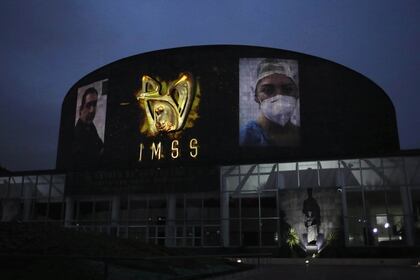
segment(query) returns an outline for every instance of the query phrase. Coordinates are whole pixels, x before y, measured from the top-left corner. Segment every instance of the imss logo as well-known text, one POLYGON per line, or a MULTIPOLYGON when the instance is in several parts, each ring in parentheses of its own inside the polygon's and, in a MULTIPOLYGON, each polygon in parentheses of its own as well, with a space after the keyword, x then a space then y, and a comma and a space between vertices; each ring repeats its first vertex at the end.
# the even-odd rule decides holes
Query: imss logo
MULTIPOLYGON (((151 138, 159 136, 167 136, 171 141, 171 146, 166 148, 162 146, 162 142, 152 142, 150 146, 150 151, 151 159, 160 159, 165 157, 165 150, 170 151, 170 156, 174 159, 179 158, 182 152, 180 146, 180 139, 183 131, 194 126, 195 122, 199 117, 198 112, 200 97, 200 92, 198 83, 194 81, 193 76, 189 73, 181 73, 177 79, 169 82, 161 81, 157 78, 155 79, 147 75, 142 76, 142 88, 135 95, 140 108, 144 111, 145 119, 140 126, 140 133, 151 138)), ((192 137, 189 141, 189 157, 196 158, 198 154, 198 140, 192 137)), ((145 149, 145 144, 140 142, 139 161, 143 160, 145 149)))

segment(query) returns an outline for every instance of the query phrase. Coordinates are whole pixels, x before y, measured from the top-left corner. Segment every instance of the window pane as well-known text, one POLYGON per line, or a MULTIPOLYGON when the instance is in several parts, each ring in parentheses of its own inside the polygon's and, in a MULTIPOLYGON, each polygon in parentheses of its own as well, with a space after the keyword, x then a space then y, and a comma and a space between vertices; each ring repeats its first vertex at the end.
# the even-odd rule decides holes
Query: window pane
POLYGON ((413 188, 411 192, 413 209, 414 228, 415 234, 416 244, 419 245, 420 245, 420 188, 413 188))
POLYGON ((407 180, 409 185, 420 185, 420 157, 412 157, 408 158, 405 158, 405 164, 407 175, 407 180))
POLYGON ((229 242, 230 246, 240 246, 240 224, 239 220, 230 220, 229 223, 229 242))
POLYGON ((272 174, 266 175, 260 175, 260 190, 273 190, 277 189, 277 177, 276 179, 277 173, 275 172, 270 173, 272 174))
POLYGON ((224 191, 235 191, 239 185, 239 176, 227 176, 229 177, 225 177, 224 183, 225 181, 225 186, 224 191))
POLYGON ((62 219, 63 203, 57 202, 58 203, 54 203, 50 202, 49 207, 49 213, 48 218, 54 220, 60 220, 62 219))
POLYGON ((239 210, 240 202, 239 198, 235 197, 230 197, 229 200, 229 217, 232 218, 239 218, 239 214, 240 212, 239 210))
POLYGON ((318 181, 318 169, 317 162, 300 162, 299 165, 299 169, 300 187, 308 188, 315 187, 319 186, 318 181))
POLYGON ((320 186, 323 187, 335 187, 339 185, 337 181, 338 174, 339 170, 338 161, 321 161, 320 164, 319 174, 320 178, 320 186))
POLYGON ((363 219, 350 217, 346 219, 348 226, 348 242, 349 246, 361 246, 368 245, 367 241, 368 237, 368 233, 367 224, 363 219))
POLYGON ((221 244, 220 231, 220 227, 218 226, 204 226, 204 230, 203 245, 206 246, 220 246, 221 244))
POLYGON ((166 206, 167 208, 166 202, 167 204, 166 199, 153 199, 149 200, 149 208, 148 219, 151 219, 152 224, 153 223, 162 224, 166 218, 166 206))
POLYGON ((89 201, 81 201, 77 204, 79 204, 79 211, 78 220, 83 221, 92 221, 93 219, 93 202, 89 201))
POLYGON ((333 160, 335 161, 319 161, 320 168, 323 169, 337 169, 339 168, 339 164, 337 160, 333 160))
POLYGON ((8 193, 9 181, 9 177, 0 177, 0 198, 2 198, 7 197, 8 193))
POLYGON ((244 246, 258 246, 259 244, 259 220, 257 219, 254 219, 250 220, 242 220, 242 233, 243 239, 242 241, 244 246))
POLYGON ((128 212, 128 198, 127 196, 123 196, 121 197, 120 206, 120 214, 121 222, 124 223, 129 219, 128 212))
POLYGON ((383 159, 384 171, 384 175, 385 185, 394 186, 406 185, 405 184, 404 163, 402 159, 400 158, 385 158, 383 159))
POLYGON ((258 165, 259 173, 271 173, 274 167, 274 170, 276 170, 276 164, 260 164, 258 165))
POLYGON ((47 202, 50 193, 51 177, 50 175, 39 175, 38 178, 36 189, 36 195, 37 201, 47 202))
POLYGON ((367 215, 372 216, 378 215, 378 214, 382 215, 386 215, 386 207, 385 192, 383 191, 377 190, 379 191, 366 191, 365 194, 365 198, 367 215))
POLYGON ((366 187, 378 186, 382 186, 383 185, 382 174, 383 174, 381 169, 363 169, 362 171, 363 185, 366 187))
POLYGON ((257 173, 258 169, 257 171, 256 165, 241 165, 240 168, 240 173, 243 175, 245 175, 251 172, 252 173, 254 174, 257 173))
POLYGON ((95 204, 95 220, 101 222, 106 222, 110 221, 111 217, 111 205, 110 201, 96 201, 95 204))
POLYGON ((405 241, 406 236, 404 224, 404 216, 397 216, 391 215, 393 216, 388 216, 388 218, 390 225, 388 229, 389 235, 390 233, 390 238, 393 245, 405 245, 406 243, 406 239, 405 241))
POLYGON ((276 193, 274 192, 263 192, 260 197, 261 209, 261 217, 278 217, 276 193))
MULTIPOLYGON (((128 227, 128 238, 133 239, 139 240, 145 242, 146 240, 147 232, 147 228, 145 227, 128 227)), ((154 235, 153 236, 154 238, 154 235)))
POLYGON ((363 216, 363 206, 362 193, 360 188, 357 188, 353 189, 345 189, 346 193, 347 206, 348 216, 359 218, 363 216))
POLYGON ((310 169, 314 169, 314 170, 318 169, 318 163, 315 161, 311 161, 313 162, 300 162, 298 163, 299 171, 304 170, 310 169))
POLYGON ((277 219, 263 219, 265 220, 261 220, 261 232, 262 246, 274 246, 278 244, 278 238, 277 219))
POLYGON ((24 181, 23 188, 24 186, 23 193, 23 198, 27 199, 32 198, 36 196, 36 186, 37 180, 36 176, 24 176, 24 181))
POLYGON ((187 199, 186 202, 186 219, 189 220, 200 220, 202 217, 202 199, 187 199))
POLYGON ((405 236, 403 224, 404 224, 403 217, 404 216, 400 216, 384 215, 379 214, 374 216, 370 217, 371 227, 373 239, 373 245, 404 245, 405 242, 404 237, 405 236))
POLYGON ((305 188, 310 188, 317 187, 319 186, 318 181, 318 171, 313 169, 307 169, 305 170, 299 170, 300 186, 300 187, 305 188))
POLYGON ((278 179, 278 185, 280 189, 284 189, 297 188, 298 186, 298 176, 296 171, 282 171, 278 173, 277 181, 278 179))
POLYGON ((259 215, 259 206, 258 197, 242 197, 241 200, 241 211, 243 219, 245 217, 249 218, 250 217, 258 217, 259 215))
POLYGON ((382 168, 381 158, 371 158, 369 159, 361 159, 360 161, 361 167, 362 169, 366 168, 371 169, 382 168))
POLYGON ((247 179, 241 190, 242 191, 256 191, 258 189, 259 185, 258 175, 252 175, 247 178, 247 179))
POLYGON ((147 205, 147 201, 145 200, 131 200, 129 205, 130 209, 129 210, 130 216, 130 220, 146 220, 149 218, 147 205))
POLYGON ((22 194, 22 185, 23 177, 21 176, 10 177, 9 195, 7 196, 10 198, 20 198, 22 194))
POLYGON ((388 206, 388 214, 397 215, 404 215, 400 189, 399 188, 397 189, 392 189, 386 190, 386 195, 388 206))
POLYGON ((184 198, 176 198, 176 219, 178 220, 182 220, 182 222, 185 218, 185 211, 184 198))
POLYGON ((60 201, 62 198, 64 194, 65 176, 66 175, 53 175, 52 179, 53 179, 51 191, 51 198, 54 198, 54 201, 60 201))
POLYGON ((239 173, 239 166, 223 166, 221 170, 221 174, 226 175, 226 176, 229 175, 238 175, 239 173))
POLYGON ((34 220, 46 220, 47 218, 47 206, 48 204, 44 202, 36 202, 34 205, 34 220))
POLYGON ((359 160, 343 160, 341 161, 340 162, 340 170, 342 174, 344 181, 344 185, 347 186, 360 186, 361 184, 361 176, 359 160))
POLYGON ((203 213, 203 219, 206 220, 215 219, 219 219, 220 217, 220 199, 218 198, 206 198, 208 199, 204 199, 203 204, 204 204, 203 213))

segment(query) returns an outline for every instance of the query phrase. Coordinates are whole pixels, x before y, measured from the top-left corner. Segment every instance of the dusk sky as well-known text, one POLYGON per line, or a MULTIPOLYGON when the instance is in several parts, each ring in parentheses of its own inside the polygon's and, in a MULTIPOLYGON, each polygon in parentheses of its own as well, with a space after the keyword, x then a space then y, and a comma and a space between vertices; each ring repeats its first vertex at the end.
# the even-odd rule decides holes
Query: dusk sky
POLYGON ((148 51, 194 45, 229 44, 260 46, 290 50, 324 58, 346 66, 364 75, 382 87, 392 100, 396 110, 401 149, 420 149, 420 93, 418 88, 420 69, 420 0, 341 0, 239 1, 193 0, 165 1, 153 0, 131 1, 114 1, 0 0, 0 8, 0 165, 12 171, 54 169, 57 149, 61 106, 63 99, 70 87, 86 74, 113 61, 148 51))

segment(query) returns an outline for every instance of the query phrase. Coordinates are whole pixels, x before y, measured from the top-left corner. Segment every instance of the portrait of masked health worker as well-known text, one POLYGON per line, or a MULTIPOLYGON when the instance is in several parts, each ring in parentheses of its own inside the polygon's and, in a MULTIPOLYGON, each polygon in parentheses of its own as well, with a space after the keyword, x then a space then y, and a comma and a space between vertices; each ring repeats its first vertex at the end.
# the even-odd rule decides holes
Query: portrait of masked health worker
POLYGON ((300 116, 299 93, 297 79, 297 61, 276 59, 264 59, 257 65, 256 78, 253 91, 254 95, 254 100, 258 105, 259 111, 256 118, 246 123, 240 130, 240 146, 278 146, 289 147, 299 145, 300 135, 300 116))

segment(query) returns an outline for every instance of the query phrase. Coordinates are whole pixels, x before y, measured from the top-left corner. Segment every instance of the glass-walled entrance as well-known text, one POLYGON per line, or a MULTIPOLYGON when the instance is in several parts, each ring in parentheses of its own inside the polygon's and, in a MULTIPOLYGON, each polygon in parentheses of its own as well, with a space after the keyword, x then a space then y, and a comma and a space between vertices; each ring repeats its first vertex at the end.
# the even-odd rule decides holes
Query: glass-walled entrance
POLYGON ((23 173, 0 177, 0 206, 1 221, 56 223, 75 229, 101 232, 124 238, 131 238, 172 247, 282 247, 294 240, 303 246, 311 246, 319 249, 332 240, 340 238, 347 247, 389 246, 407 246, 420 245, 420 156, 405 157, 369 158, 224 166, 220 167, 220 190, 210 192, 170 193, 117 193, 112 195, 94 194, 74 196, 65 195, 66 174, 43 172, 39 174, 23 173))
POLYGON ((66 208, 68 212, 73 212, 73 218, 65 221, 66 226, 85 231, 94 231, 110 233, 119 237, 134 239, 152 244, 163 245, 171 247, 208 247, 221 246, 219 195, 216 191, 212 193, 172 194, 155 194, 129 195, 131 194, 96 197, 72 197, 70 205, 74 205, 74 209, 66 208))
POLYGON ((420 193, 420 157, 394 157, 390 158, 379 158, 281 163, 229 166, 221 167, 221 195, 222 229, 224 246, 259 246, 264 247, 285 245, 293 232, 303 246, 314 245, 319 249, 332 239, 341 236, 346 246, 410 246, 420 243, 419 201, 420 193))

